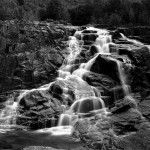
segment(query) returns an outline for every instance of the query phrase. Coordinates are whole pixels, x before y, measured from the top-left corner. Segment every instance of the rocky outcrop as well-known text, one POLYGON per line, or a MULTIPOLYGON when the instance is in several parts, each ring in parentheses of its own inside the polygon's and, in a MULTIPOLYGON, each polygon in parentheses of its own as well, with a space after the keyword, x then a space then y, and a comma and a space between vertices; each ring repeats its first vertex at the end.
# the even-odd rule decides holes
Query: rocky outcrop
POLYGON ((120 84, 121 83, 120 78, 118 67, 118 64, 116 60, 108 56, 98 55, 95 60, 93 64, 91 66, 90 71, 95 72, 93 73, 103 74, 108 76, 120 84))
POLYGON ((48 87, 47 89, 43 87, 43 88, 36 89, 31 91, 26 91, 22 93, 19 98, 19 106, 18 110, 20 114, 17 118, 17 123, 18 125, 27 126, 31 128, 32 129, 36 129, 50 127, 56 126, 58 121, 59 116, 62 112, 63 110, 61 106, 62 102, 58 99, 54 98, 50 93, 48 87))
POLYGON ((2 82, 1 82, 0 86, 1 92, 8 91, 8 90, 21 89, 35 87, 45 83, 52 82, 57 74, 57 70, 60 66, 62 63, 64 58, 63 57, 60 53, 58 53, 56 49, 48 48, 43 48, 37 51, 24 52, 16 54, 11 54, 6 56, 2 55, 0 57, 1 57, 0 61, 1 61, 0 65, 1 69, 0 68, 1 73, 0 77, 2 82))
POLYGON ((27 22, 5 21, 1 27, 0 34, 0 80, 2 81, 0 84, 0 91, 3 92, 16 89, 21 89, 35 87, 51 82, 57 75, 57 70, 62 64, 64 59, 63 52, 59 51, 65 48, 67 43, 63 41, 68 40, 68 36, 75 34, 73 33, 80 27, 70 27, 69 25, 65 25, 53 22, 27 22))
POLYGON ((146 44, 150 44, 150 39, 149 41, 150 33, 150 27, 148 26, 136 26, 138 27, 133 27, 125 28, 127 27, 122 28, 118 28, 115 32, 116 33, 122 33, 128 37, 132 39, 135 39, 141 41, 141 42, 146 44))
MULTIPOLYGON (((79 118, 76 122, 73 122, 74 126, 73 137, 85 144, 85 149, 100 149, 104 150, 108 149, 117 150, 125 149, 142 150, 149 149, 149 145, 150 127, 149 123, 150 119, 149 115, 150 107, 149 98, 150 81, 149 83, 150 53, 149 48, 140 43, 140 42, 129 39, 120 34, 120 30, 112 32, 113 42, 109 44, 110 52, 99 51, 96 47, 92 45, 98 35, 97 32, 88 29, 82 31, 84 45, 75 59, 63 61, 69 50, 69 48, 63 49, 59 42, 60 39, 67 40, 61 35, 56 34, 64 30, 64 27, 60 25, 56 25, 57 31, 52 28, 50 32, 53 36, 58 45, 62 50, 57 47, 54 48, 50 47, 31 50, 23 52, 13 53, 5 49, 2 56, 5 61, 6 71, 1 71, 1 77, 3 80, 1 88, 4 88, 3 84, 8 82, 7 89, 21 87, 26 88, 38 86, 40 88, 36 88, 29 90, 19 91, 18 96, 14 90, 13 98, 6 98, 8 99, 14 102, 18 102, 17 111, 17 116, 13 110, 10 122, 13 122, 14 116, 17 125, 30 127, 31 129, 35 129, 56 126, 59 117, 65 109, 69 120, 72 115, 79 118), (53 82, 52 76, 57 73, 57 69, 62 66, 59 71, 59 77, 53 82), (37 85, 47 83, 51 82, 52 83, 40 87, 37 85), (103 109, 103 100, 107 108, 103 109), (124 74, 128 75, 125 79, 124 74), (101 52, 97 55, 94 55, 99 52, 101 52), (71 109, 67 109, 71 106, 71 109)), ((0 108, 6 112, 10 109, 11 111, 15 105, 7 106, 5 94, 6 95, 10 93, 7 93, 0 96, 0 108)), ((47 140, 47 135, 44 130, 38 136, 41 134, 47 140)), ((9 139, 9 135, 4 134, 2 137, 9 139)), ((101 46, 107 41, 102 41, 101 46)), ((3 115, 0 121, 3 121, 4 118, 3 115)), ((109 34, 104 31, 103 35, 109 34)), ((31 135, 27 132, 25 136, 31 135)), ((109 40, 110 36, 104 39, 109 40)), ((54 135, 49 132, 50 136, 49 137, 54 135)), ((37 135, 32 133, 32 137, 37 135)), ((35 24, 37 28, 40 25, 35 24)), ((44 24, 40 24, 41 29, 43 25, 44 24)), ((45 145, 49 145, 49 143, 44 143, 45 145)), ((32 34, 31 30, 28 34, 32 34)), ((44 30, 47 29, 44 25, 44 30)), ((63 41, 65 45, 67 43, 63 41)), ((16 135, 18 136, 18 131, 16 135)), ((24 134, 24 132, 19 133, 24 134)))
POLYGON ((127 149, 138 149, 140 150, 142 143, 144 144, 143 150, 144 150, 144 148, 148 147, 149 140, 148 140, 150 135, 149 130, 146 126, 147 122, 146 121, 138 110, 134 108, 129 108, 125 110, 118 112, 111 112, 111 114, 104 114, 106 113, 96 115, 95 117, 90 120, 86 119, 82 119, 76 122, 75 126, 74 124, 75 130, 73 136, 80 139, 85 143, 87 143, 87 149, 106 149, 108 148, 116 150, 127 149), (131 140, 138 141, 139 141, 139 144, 134 144, 131 140), (142 136, 146 133, 145 137, 143 140, 142 136))
MULTIPOLYGON (((101 66, 101 61, 95 65, 96 69, 91 70, 94 72, 87 72, 83 77, 89 84, 95 87, 100 91, 104 91, 101 93, 105 96, 101 95, 107 105, 108 104, 109 108, 107 113, 99 113, 94 117, 90 119, 84 119, 78 120, 74 126, 75 130, 73 135, 87 144, 87 149, 107 149, 122 150, 120 149, 132 150, 136 149, 140 150, 149 149, 150 144, 149 140, 150 134, 149 115, 149 111, 150 105, 149 100, 150 86, 148 74, 150 66, 149 60, 150 56, 150 52, 149 47, 142 45, 140 42, 123 37, 120 32, 128 36, 126 33, 122 32, 118 29, 116 33, 112 36, 115 43, 111 48, 116 50, 120 55, 120 57, 113 56, 121 62, 124 71, 127 76, 127 84, 132 87, 128 89, 129 95, 127 96, 124 95, 124 90, 128 87, 116 86, 113 89, 114 82, 119 80, 116 80, 117 75, 115 75, 115 78, 109 74, 104 70, 103 73, 96 70, 103 70, 103 66, 109 68, 106 64, 101 66), (112 99, 116 92, 119 95, 113 99, 115 99, 113 102, 112 99), (107 99, 105 100, 106 95, 109 96, 109 102, 107 103, 107 99), (112 103, 110 103, 110 98, 111 100, 112 103)), ((128 33, 130 34, 139 34, 136 36, 140 36, 144 35, 145 30, 140 28, 137 33, 137 29, 133 29, 132 33, 128 33)), ((112 72, 114 65, 108 71, 112 72)), ((145 35, 149 35, 148 31, 145 35)), ((106 60, 108 58, 105 56, 106 60)))
POLYGON ((148 46, 141 45, 141 44, 139 45, 138 41, 131 40, 130 42, 131 42, 130 44, 126 43, 127 39, 122 43, 122 39, 121 37, 121 41, 119 37, 119 39, 120 43, 117 42, 118 47, 118 51, 121 56, 124 59, 122 59, 125 64, 125 71, 127 75, 127 79, 128 83, 133 91, 134 92, 140 92, 142 96, 146 97, 147 96, 148 96, 150 86, 149 77, 150 61, 149 59, 150 55, 150 51, 148 46))

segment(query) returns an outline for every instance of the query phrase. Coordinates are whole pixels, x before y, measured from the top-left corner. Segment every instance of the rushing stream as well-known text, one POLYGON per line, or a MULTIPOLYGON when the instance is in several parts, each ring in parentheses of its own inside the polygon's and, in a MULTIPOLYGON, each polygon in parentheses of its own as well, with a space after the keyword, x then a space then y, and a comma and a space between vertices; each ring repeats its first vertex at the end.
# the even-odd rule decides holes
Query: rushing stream
MULTIPOLYGON (((58 139, 63 136, 71 135, 73 130, 74 123, 78 120, 84 118, 89 118, 93 116, 98 113, 99 114, 107 114, 107 108, 102 96, 101 92, 98 91, 94 86, 90 86, 83 78, 84 74, 90 72, 92 66, 100 55, 103 56, 108 56, 108 59, 112 60, 112 61, 116 62, 118 71, 120 78, 120 85, 124 91, 124 95, 127 96, 130 92, 130 88, 125 84, 127 84, 122 65, 122 62, 116 59, 109 56, 114 55, 118 55, 117 49, 110 51, 110 45, 116 45, 112 42, 112 38, 110 34, 107 30, 90 27, 82 31, 77 31, 73 36, 69 37, 68 46, 69 54, 62 65, 59 70, 59 76, 55 79, 62 88, 61 95, 67 101, 63 101, 61 105, 64 112, 59 116, 58 122, 54 119, 51 125, 51 128, 47 129, 41 129, 37 131, 36 130, 37 136, 41 136, 37 133, 43 133, 45 132, 50 133, 51 136, 58 137, 58 139), (80 59, 76 59, 82 51, 86 51, 91 49, 90 56, 85 56, 90 59, 86 62, 80 62, 80 59), (90 41, 86 41, 85 36, 90 35, 94 35, 92 39, 92 43, 87 43, 90 41), (72 102, 70 106, 66 103, 69 98, 72 102), (70 88, 73 89, 73 94, 69 94, 70 88)), ((16 126, 16 118, 19 114, 17 110, 19 104, 22 99, 28 99, 28 95, 36 92, 54 90, 53 87, 56 82, 51 83, 40 87, 38 89, 26 90, 21 91, 20 94, 14 103, 11 98, 5 103, 6 107, 0 111, 0 130, 2 133, 11 126, 16 126)), ((122 33, 122 38, 126 38, 122 33)), ((52 92, 52 96, 56 93, 52 92)), ((130 42, 136 42, 131 40, 130 40, 130 42)), ((58 86, 58 93, 60 90, 58 86)), ((57 89, 55 85, 55 91, 57 89)), ((38 145, 37 142, 35 145, 38 145)), ((30 144, 34 145, 34 143, 30 144)))

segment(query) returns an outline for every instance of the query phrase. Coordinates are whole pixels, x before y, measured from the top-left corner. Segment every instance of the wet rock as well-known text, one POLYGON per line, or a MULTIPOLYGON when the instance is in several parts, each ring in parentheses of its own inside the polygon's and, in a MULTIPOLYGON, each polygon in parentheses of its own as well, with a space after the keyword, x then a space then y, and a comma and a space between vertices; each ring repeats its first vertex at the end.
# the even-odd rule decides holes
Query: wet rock
POLYGON ((116 61, 114 61, 116 60, 108 56, 104 56, 99 54, 96 58, 91 67, 90 71, 94 72, 95 73, 102 74, 106 75, 110 77, 115 81, 120 84, 121 83, 120 78, 118 67, 118 65, 116 61))
POLYGON ((96 90, 97 88, 99 94, 103 97, 102 99, 104 100, 106 107, 111 105, 113 104, 115 100, 111 93, 110 89, 112 89, 115 85, 115 81, 110 78, 109 76, 105 75, 92 72, 86 72, 83 76, 83 80, 84 80, 90 85, 96 87, 96 90))
POLYGON ((84 114, 94 111, 98 110, 103 108, 104 106, 103 101, 99 98, 91 97, 89 98, 85 98, 79 101, 77 101, 73 104, 72 109, 75 113, 79 113, 83 114, 82 113, 84 114))
POLYGON ((43 128, 44 126, 47 127, 55 126, 57 123, 59 114, 62 113, 62 109, 60 100, 53 97, 52 96, 48 91, 48 90, 44 89, 40 88, 42 89, 37 89, 29 91, 25 91, 21 96, 19 102, 19 109, 18 111, 20 112, 21 116, 18 116, 17 120, 17 124, 31 127, 32 129, 43 128))
POLYGON ((116 101, 122 99, 127 95, 130 94, 130 86, 126 85, 121 85, 123 86, 116 86, 110 89, 109 91, 111 96, 114 101, 116 101))
MULTIPOLYGON (((83 142, 87 143, 88 147, 92 149, 100 149, 98 148, 104 149, 108 148, 111 149, 115 149, 113 150, 119 149, 119 150, 123 148, 128 150, 132 143, 133 142, 128 139, 133 136, 137 134, 138 135, 142 128, 144 120, 143 120, 142 116, 138 110, 136 109, 129 109, 129 110, 122 113, 118 113, 117 115, 112 115, 108 116, 104 114, 97 114, 95 118, 89 119, 84 119, 78 120, 75 124, 75 130, 73 136, 77 138, 77 137, 81 139, 83 142), (130 143, 131 141, 130 145, 128 142, 126 144, 126 140, 129 140, 130 143), (124 143, 124 144, 121 143, 125 142, 124 143)), ((134 149, 138 148, 138 145, 133 145, 136 146, 132 149, 134 149)), ((146 138, 150 137, 148 135, 146 138)), ((138 139, 137 137, 136 140, 138 139)))
POLYGON ((121 36, 118 35, 121 33, 128 37, 132 39, 135 39, 141 41, 141 42, 149 44, 150 42, 149 40, 150 30, 149 26, 139 26, 135 27, 131 27, 129 28, 123 27, 125 28, 120 28, 116 29, 113 33, 112 31, 113 38, 117 38, 121 36))
POLYGON ((139 110, 142 114, 147 120, 150 120, 150 101, 148 98, 147 100, 143 100, 143 101, 139 103, 138 108, 139 110))
POLYGON ((84 34, 82 40, 84 41, 84 45, 89 45, 93 44, 98 36, 97 34, 84 34))
MULTIPOLYGON (((141 113, 137 110, 135 109, 131 109, 129 108, 125 110, 124 108, 123 112, 112 115, 110 119, 112 124, 113 124, 113 128, 114 132, 116 132, 118 134, 124 135, 129 132, 134 132, 138 130, 143 122, 144 122, 144 118, 143 120, 141 113)), ((122 108, 123 110, 123 107, 122 108)))
POLYGON ((135 67, 132 67, 130 76, 130 84, 133 90, 138 91, 144 94, 144 93, 147 94, 144 92, 148 90, 150 86, 149 77, 148 73, 150 69, 150 53, 148 48, 147 47, 143 47, 143 48, 132 50, 130 54, 131 54, 133 62, 134 62, 135 67))
POLYGON ((90 48, 89 52, 90 54, 90 56, 95 56, 93 55, 99 52, 98 48, 94 45, 93 44, 90 48))
POLYGON ((120 39, 122 37, 120 33, 122 33, 117 30, 116 30, 110 33, 112 36, 113 41, 116 39, 120 39))
POLYGON ((53 97, 57 98, 63 102, 64 104, 68 104, 69 106, 76 100, 80 100, 78 99, 85 98, 90 96, 94 96, 95 95, 95 91, 94 91, 93 87, 89 86, 86 82, 77 76, 75 75, 71 75, 73 76, 68 76, 68 77, 64 79, 60 79, 58 78, 50 87, 49 91, 52 93, 53 97))
MULTIPOLYGON (((79 100, 83 99, 83 105, 82 110, 79 115, 79 119, 74 125, 75 129, 73 135, 87 144, 87 149, 110 149, 118 150, 125 149, 142 150, 149 149, 149 136, 150 136, 148 127, 142 129, 142 125, 147 123, 150 119, 149 115, 149 96, 150 81, 149 83, 150 75, 150 53, 148 47, 144 47, 124 38, 120 33, 119 29, 113 36, 115 44, 109 45, 113 56, 99 54, 90 66, 90 70, 86 71, 81 68, 77 70, 81 63, 85 63, 99 51, 93 46, 85 46, 81 52, 74 61, 66 62, 66 64, 70 63, 69 70, 63 70, 63 65, 60 71, 69 71, 74 74, 65 78, 59 78, 54 82, 37 89, 27 90, 19 96, 19 105, 16 112, 19 114, 16 119, 17 124, 30 127, 31 129, 35 129, 56 126, 59 116, 63 111, 62 105, 70 106, 73 102, 77 100, 76 104, 79 105, 79 100), (131 86, 132 93, 136 91, 148 98, 137 100, 130 96, 131 92, 128 86, 123 84, 120 77, 119 62, 122 68, 129 76, 130 81, 128 82, 131 86), (95 96, 100 97, 104 100, 105 104, 108 109, 101 110, 102 104, 95 96), (93 103, 93 98, 96 104, 97 108, 94 108, 93 103), (118 52, 121 56, 115 56, 118 52), (78 77, 83 76, 83 80, 78 77), (83 74, 79 71, 83 71, 84 70, 83 74)), ((13 44, 6 44, 6 49, 2 45, 5 55, 1 54, 0 56, 1 62, 0 77, 2 79, 0 85, 0 90, 4 88, 4 90, 17 88, 28 88, 37 84, 48 83, 53 80, 51 74, 57 74, 57 70, 62 64, 64 57, 60 48, 38 48, 42 45, 49 44, 54 46, 61 43, 61 39, 65 40, 67 36, 75 32, 74 28, 69 30, 69 27, 64 28, 63 26, 57 24, 50 26, 50 24, 36 22, 34 28, 28 25, 19 33, 28 35, 26 40, 23 36, 21 41, 15 48, 11 48, 13 44), (33 49, 26 50, 31 46, 28 45, 31 45, 33 49), (38 40, 36 41, 35 36, 38 40)), ((92 44, 97 37, 95 31, 85 30, 83 32, 83 39, 86 44, 92 44)), ((0 95, 0 109, 4 108, 7 97, 0 95)), ((141 30, 135 29, 129 34, 134 35, 142 35, 141 30)), ((73 109, 76 113, 78 111, 77 106, 73 109)), ((18 98, 12 99, 16 102, 18 98)))
POLYGON ((134 150, 136 149, 137 150, 142 150, 149 149, 150 145, 150 141, 149 138, 150 134, 150 130, 147 128, 143 129, 141 129, 136 133, 130 135, 117 140, 116 144, 118 148, 119 147, 127 150, 129 149, 134 150))
POLYGON ((69 84, 66 83, 65 80, 58 80, 60 79, 57 80, 51 85, 49 90, 53 97, 58 99, 64 104, 68 103, 69 105, 73 103, 75 99, 74 90, 72 87, 68 88, 69 84))
POLYGON ((150 51, 149 51, 148 47, 144 46, 146 47, 142 47, 138 49, 135 49, 131 50, 131 53, 129 57, 131 57, 131 60, 133 60, 133 63, 137 66, 146 66, 150 64, 150 60, 149 59, 150 55, 150 51))

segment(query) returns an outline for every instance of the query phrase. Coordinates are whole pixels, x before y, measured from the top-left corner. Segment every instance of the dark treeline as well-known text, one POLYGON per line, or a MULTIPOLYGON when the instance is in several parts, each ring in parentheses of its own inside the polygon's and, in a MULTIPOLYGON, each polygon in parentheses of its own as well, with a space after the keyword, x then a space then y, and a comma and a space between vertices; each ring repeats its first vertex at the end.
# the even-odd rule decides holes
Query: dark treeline
POLYGON ((74 25, 97 24, 103 24, 112 26, 125 25, 149 25, 150 23, 150 1, 148 0, 43 0, 31 0, 33 1, 27 0, 0 0, 0 20, 14 19, 33 20, 38 20, 43 21, 48 19, 59 20, 63 20, 71 23, 74 25))

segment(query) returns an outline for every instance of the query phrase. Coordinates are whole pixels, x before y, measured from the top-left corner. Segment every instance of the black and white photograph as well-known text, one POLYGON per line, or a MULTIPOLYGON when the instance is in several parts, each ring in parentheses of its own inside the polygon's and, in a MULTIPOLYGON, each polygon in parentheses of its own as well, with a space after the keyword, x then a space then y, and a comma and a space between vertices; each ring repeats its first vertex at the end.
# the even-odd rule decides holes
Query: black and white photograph
POLYGON ((0 0, 0 150, 150 150, 150 0, 0 0))

